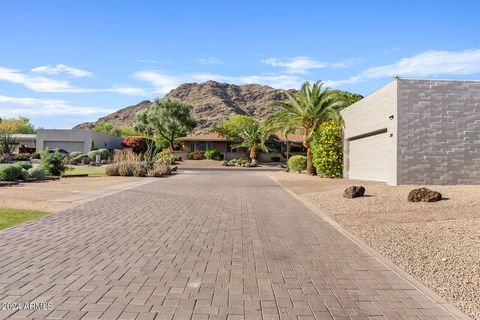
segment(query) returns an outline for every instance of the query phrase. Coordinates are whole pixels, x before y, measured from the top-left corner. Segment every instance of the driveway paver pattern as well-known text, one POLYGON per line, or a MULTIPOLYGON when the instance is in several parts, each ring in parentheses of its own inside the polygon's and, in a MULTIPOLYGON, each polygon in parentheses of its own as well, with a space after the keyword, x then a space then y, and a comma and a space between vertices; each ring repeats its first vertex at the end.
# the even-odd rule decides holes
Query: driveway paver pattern
POLYGON ((163 179, 90 202, 54 215, 0 232, 0 300, 5 310, 0 310, 0 319, 223 319, 227 320, 242 319, 336 319, 405 320, 454 319, 450 315, 418 290, 338 231, 260 172, 198 172, 186 173, 163 179), (13 302, 38 302, 30 307, 5 304, 13 302))

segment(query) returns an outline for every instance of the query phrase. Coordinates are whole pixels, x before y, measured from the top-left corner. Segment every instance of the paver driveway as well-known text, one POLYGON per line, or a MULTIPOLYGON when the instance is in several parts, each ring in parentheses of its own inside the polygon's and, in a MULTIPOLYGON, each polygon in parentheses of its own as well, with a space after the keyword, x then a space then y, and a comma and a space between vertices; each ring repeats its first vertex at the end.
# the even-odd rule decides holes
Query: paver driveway
POLYGON ((0 311, 0 318, 75 319, 333 319, 448 319, 449 314, 400 277, 307 208, 260 172, 204 172, 196 174, 185 173, 115 194, 40 220, 0 232, 0 301, 50 302, 54 310, 35 310, 0 311))

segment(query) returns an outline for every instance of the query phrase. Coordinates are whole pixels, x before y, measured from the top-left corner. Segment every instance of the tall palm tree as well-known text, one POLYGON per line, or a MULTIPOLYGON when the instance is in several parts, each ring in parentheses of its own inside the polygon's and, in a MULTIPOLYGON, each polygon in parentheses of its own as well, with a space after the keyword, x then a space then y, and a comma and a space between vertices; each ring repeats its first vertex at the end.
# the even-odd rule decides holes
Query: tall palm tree
POLYGON ((243 147, 248 149, 249 153, 252 163, 257 163, 258 153, 260 151, 268 152, 268 149, 265 143, 269 135, 263 129, 262 124, 257 121, 255 121, 248 124, 239 134, 239 138, 240 142, 234 145, 235 148, 243 147))
POLYGON ((339 112, 346 104, 341 98, 332 91, 327 88, 323 88, 323 82, 318 81, 312 85, 308 81, 303 84, 300 91, 293 95, 286 91, 284 92, 288 99, 284 101, 275 102, 274 105, 281 107, 279 112, 269 117, 266 122, 266 126, 271 131, 280 129, 284 130, 289 129, 302 129, 304 134, 303 144, 307 151, 307 174, 311 175, 315 174, 315 169, 313 165, 313 155, 310 146, 316 132, 322 123, 329 120, 340 120, 339 112))

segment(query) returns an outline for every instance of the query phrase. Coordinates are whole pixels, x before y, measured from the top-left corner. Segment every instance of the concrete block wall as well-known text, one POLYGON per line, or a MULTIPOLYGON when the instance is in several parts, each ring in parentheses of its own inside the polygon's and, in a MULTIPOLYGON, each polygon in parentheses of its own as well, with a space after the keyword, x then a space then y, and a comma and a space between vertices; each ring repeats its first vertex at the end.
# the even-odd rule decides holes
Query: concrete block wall
POLYGON ((480 81, 461 81, 406 79, 398 79, 398 130, 397 153, 398 173, 397 180, 398 184, 480 184, 480 81))

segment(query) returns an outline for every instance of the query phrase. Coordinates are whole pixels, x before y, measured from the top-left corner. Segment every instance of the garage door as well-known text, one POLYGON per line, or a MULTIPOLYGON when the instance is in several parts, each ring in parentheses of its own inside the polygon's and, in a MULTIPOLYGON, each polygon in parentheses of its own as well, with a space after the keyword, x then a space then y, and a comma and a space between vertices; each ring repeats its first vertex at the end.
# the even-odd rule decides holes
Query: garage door
POLYGON ((75 151, 79 151, 84 152, 84 142, 82 141, 44 141, 44 146, 49 148, 50 149, 63 149, 69 152, 75 151))
POLYGON ((391 162, 392 157, 389 137, 387 133, 384 132, 373 135, 349 141, 349 178, 354 179, 378 181, 387 182, 390 177, 390 172, 393 165, 391 162))

